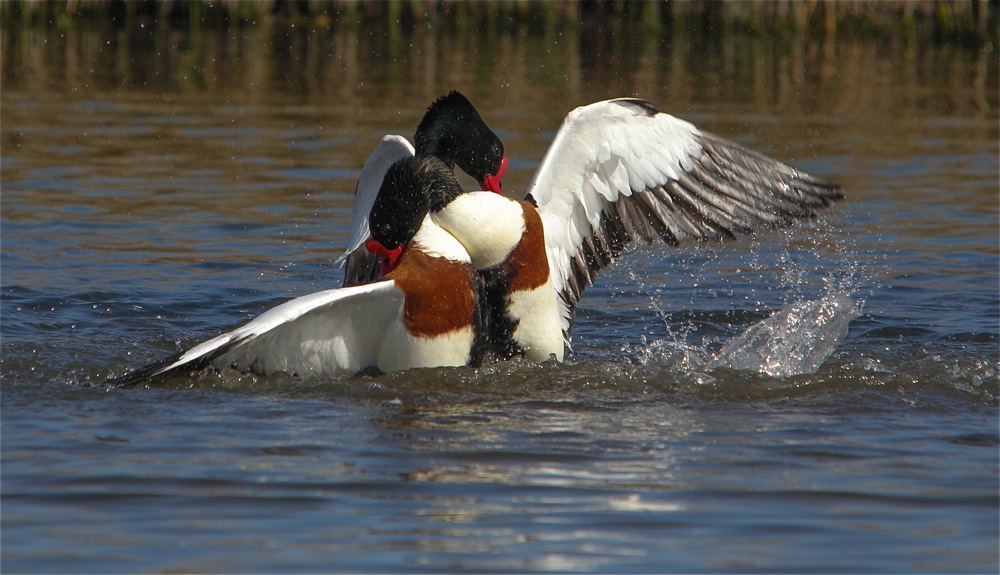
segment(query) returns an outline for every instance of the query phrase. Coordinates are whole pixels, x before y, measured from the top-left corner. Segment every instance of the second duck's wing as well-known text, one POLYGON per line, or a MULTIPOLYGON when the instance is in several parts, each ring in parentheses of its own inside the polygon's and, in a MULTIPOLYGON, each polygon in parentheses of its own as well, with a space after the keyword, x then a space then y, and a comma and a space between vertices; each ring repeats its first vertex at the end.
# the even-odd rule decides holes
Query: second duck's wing
POLYGON ((718 136, 700 130, 692 124, 660 111, 655 105, 640 99, 616 99, 580 107, 567 115, 528 187, 528 198, 533 199, 543 220, 547 254, 555 288, 559 293, 564 336, 568 339, 574 310, 585 286, 591 284, 601 269, 610 264, 631 240, 650 242, 658 237, 670 245, 721 238, 730 238, 814 215, 816 211, 843 197, 839 187, 718 136))
POLYGON ((348 250, 335 262, 339 265, 346 265, 344 287, 372 282, 380 277, 380 259, 361 247, 370 236, 368 225, 368 218, 388 168, 397 161, 414 155, 414 148, 404 137, 396 135, 385 135, 364 163, 357 185, 352 213, 351 234, 348 250))
POLYGON ((374 365, 391 323, 401 321, 404 296, 391 279, 361 286, 327 290, 296 298, 269 310, 238 328, 197 345, 186 351, 111 380, 109 384, 120 387, 133 386, 164 375, 197 370, 212 366, 218 369, 232 368, 263 374, 282 372, 301 375, 330 376, 352 374, 374 365))

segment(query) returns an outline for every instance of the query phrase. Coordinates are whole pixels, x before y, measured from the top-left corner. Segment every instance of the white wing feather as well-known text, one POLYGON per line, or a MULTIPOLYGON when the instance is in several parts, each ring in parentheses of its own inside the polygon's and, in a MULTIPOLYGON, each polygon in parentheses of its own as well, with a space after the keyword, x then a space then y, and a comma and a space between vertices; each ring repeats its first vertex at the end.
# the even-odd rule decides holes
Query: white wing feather
POLYGON ((172 371, 201 369, 210 365, 220 369, 233 368, 267 374, 281 371, 301 375, 332 376, 355 373, 375 364, 393 323, 401 321, 404 297, 390 279, 360 286, 327 290, 296 298, 269 310, 239 328, 204 342, 179 355, 135 371, 110 382, 118 386, 129 386, 172 371))

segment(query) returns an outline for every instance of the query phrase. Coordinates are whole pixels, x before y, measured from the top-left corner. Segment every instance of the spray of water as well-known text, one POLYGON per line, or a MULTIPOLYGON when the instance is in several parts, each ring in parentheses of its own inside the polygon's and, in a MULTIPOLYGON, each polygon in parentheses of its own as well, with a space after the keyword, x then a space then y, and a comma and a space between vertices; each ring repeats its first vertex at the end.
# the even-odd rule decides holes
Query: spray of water
MULTIPOLYGON (((775 308, 765 300, 779 293, 778 308, 730 339, 704 336, 699 343, 692 337, 699 327, 690 319, 679 327, 672 326, 671 316, 664 307, 659 288, 650 289, 638 271, 629 266, 627 272, 630 278, 649 299, 650 306, 666 326, 667 337, 650 341, 643 336, 640 345, 630 349, 641 364, 664 363, 686 371, 710 371, 720 367, 755 372, 776 377, 786 377, 814 372, 837 348, 847 335, 851 321, 859 317, 864 306, 864 298, 860 292, 872 280, 866 266, 852 250, 813 223, 807 223, 775 234, 769 234, 748 242, 746 269, 736 268, 732 282, 746 281, 749 273, 751 283, 737 290, 728 288, 729 297, 739 292, 752 301, 754 313, 767 313, 775 308), (753 285, 759 279, 764 287, 753 285)), ((716 273, 703 266, 692 274, 716 273)), ((704 279, 695 275, 693 284, 696 288, 704 279)), ((718 288, 713 288, 709 296, 719 297, 718 288)), ((725 245, 722 250, 744 248, 725 245)), ((717 258, 708 253, 709 262, 717 258)))

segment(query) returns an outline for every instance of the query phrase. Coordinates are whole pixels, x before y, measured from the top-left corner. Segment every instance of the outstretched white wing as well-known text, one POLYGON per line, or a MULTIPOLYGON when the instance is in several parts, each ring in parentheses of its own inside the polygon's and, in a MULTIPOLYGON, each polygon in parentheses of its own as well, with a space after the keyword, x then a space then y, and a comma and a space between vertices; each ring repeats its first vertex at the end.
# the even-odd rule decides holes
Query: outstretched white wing
MULTIPOLYGON (((369 237, 368 218, 388 168, 398 160, 415 155, 414 147, 403 137, 396 135, 385 135, 364 163, 356 188, 352 214, 351 233, 348 247, 344 254, 337 259, 336 264, 342 267, 347 261, 348 267, 345 285, 355 285, 361 281, 351 281, 352 276, 365 276, 371 274, 369 270, 376 261, 373 257, 364 250, 358 251, 369 237), (371 261, 354 260, 360 258, 371 258, 371 261)), ((374 278, 365 278, 364 284, 374 278)))
POLYGON ((730 237, 814 215, 815 211, 842 197, 839 188, 725 139, 699 130, 694 125, 659 111, 652 103, 636 99, 616 99, 580 107, 567 115, 528 188, 528 196, 536 202, 544 227, 547 252, 554 285, 559 293, 564 335, 568 340, 572 315, 584 288, 633 240, 650 242, 658 237, 669 244, 730 237))
POLYGON ((375 364, 391 324, 401 321, 404 296, 391 279, 354 287, 327 290, 296 298, 269 310, 239 328, 211 339, 173 357, 139 369, 109 382, 117 386, 130 386, 170 372, 202 369, 210 365, 219 369, 232 368, 264 374, 283 372, 301 375, 331 376, 356 373, 375 364))

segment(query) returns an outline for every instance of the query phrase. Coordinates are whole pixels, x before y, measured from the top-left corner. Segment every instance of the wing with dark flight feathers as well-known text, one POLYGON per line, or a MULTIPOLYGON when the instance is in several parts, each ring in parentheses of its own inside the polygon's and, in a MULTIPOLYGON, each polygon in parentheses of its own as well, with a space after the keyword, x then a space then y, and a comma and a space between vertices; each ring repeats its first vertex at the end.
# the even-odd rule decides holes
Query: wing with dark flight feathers
POLYGON ((732 237, 790 223, 793 219, 813 217, 816 211, 843 197, 840 188, 731 141, 703 131, 689 123, 659 111, 652 103, 636 99, 616 99, 580 107, 567 115, 528 188, 528 196, 535 201, 544 224, 547 253, 555 287, 559 293, 564 336, 568 341, 573 313, 585 287, 593 282, 600 270, 611 263, 630 241, 651 242, 658 238, 670 245, 732 237))

